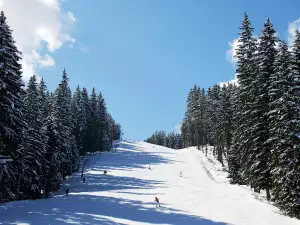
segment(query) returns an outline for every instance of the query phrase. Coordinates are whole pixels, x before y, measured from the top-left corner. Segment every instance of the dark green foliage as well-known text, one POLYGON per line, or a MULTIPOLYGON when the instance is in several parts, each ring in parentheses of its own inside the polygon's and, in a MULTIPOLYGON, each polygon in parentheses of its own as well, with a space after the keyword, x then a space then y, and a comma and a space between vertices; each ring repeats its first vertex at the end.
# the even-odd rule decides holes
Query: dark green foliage
POLYGON ((300 213, 300 163, 299 161, 300 157, 299 148, 300 144, 299 137, 300 126, 299 128, 300 116, 299 108, 300 102, 299 90, 300 86, 299 60, 300 48, 300 34, 297 32, 294 40, 292 54, 288 51, 288 47, 285 42, 281 42, 279 46, 279 50, 276 56, 275 63, 275 73, 271 75, 271 80, 269 92, 270 100, 269 108, 270 107, 269 115, 270 121, 270 135, 269 142, 271 149, 271 171, 273 183, 272 189, 273 199, 283 211, 292 216, 298 217, 300 213))
POLYGON ((251 133, 253 138, 252 153, 249 157, 253 160, 248 164, 247 173, 247 179, 250 185, 259 191, 262 189, 267 191, 267 198, 270 199, 270 195, 269 191, 271 187, 270 170, 270 166, 269 164, 271 156, 269 137, 269 124, 270 122, 268 113, 270 112, 269 106, 270 98, 269 100, 270 78, 274 73, 274 62, 276 53, 275 46, 277 39, 275 35, 275 31, 269 19, 267 19, 259 39, 257 59, 259 66, 259 70, 256 78, 253 84, 256 88, 256 97, 252 105, 251 112, 252 118, 255 118, 255 126, 251 126, 251 133))
POLYGON ((155 133, 145 140, 145 142, 147 142, 153 144, 159 145, 174 149, 178 149, 182 148, 182 141, 181 136, 180 134, 176 134, 173 132, 167 134, 163 131, 156 131, 155 133))
POLYGON ((0 72, 0 154, 12 156, 13 152, 16 150, 16 146, 20 143, 22 135, 22 130, 25 125, 23 122, 22 113, 23 115, 23 105, 22 96, 24 96, 23 85, 21 78, 21 66, 19 62, 21 54, 18 50, 12 37, 12 32, 6 22, 6 18, 3 12, 1 12, 0 19, 0 65, 1 63, 0 72))
MULTIPOLYGON (((273 200, 283 212, 293 217, 300 218, 300 107, 300 32, 296 31, 291 48, 284 42, 279 42, 271 22, 268 18, 258 39, 253 36, 253 29, 246 13, 240 29, 237 50, 236 48, 238 86, 228 84, 222 87, 215 85, 205 91, 196 85, 190 90, 187 100, 187 107, 181 127, 181 138, 183 147, 195 146, 207 153, 208 145, 212 146, 212 152, 222 164, 225 157, 227 159, 230 182, 234 184, 247 184, 257 192, 265 189, 268 200, 273 200), (277 51, 275 47, 279 43, 277 51)), ((164 136, 164 146, 171 147, 171 136, 165 135, 162 131, 156 133, 145 141, 161 145, 164 136)))
POLYGON ((230 180, 234 183, 243 183, 245 179, 249 185, 251 182, 251 177, 249 173, 249 170, 253 163, 253 133, 251 133, 251 128, 254 127, 255 121, 256 118, 251 115, 252 111, 252 106, 255 100, 256 92, 256 87, 254 84, 258 71, 256 59, 257 41, 253 36, 254 29, 251 27, 251 23, 246 13, 240 29, 239 44, 237 48, 237 75, 239 87, 236 93, 235 106, 233 138, 232 148, 229 150, 231 161, 229 165, 234 166, 229 169, 232 177, 235 177, 235 180, 230 180), (239 178, 241 173, 243 174, 243 180, 239 178))
POLYGON ((72 98, 71 90, 68 83, 69 79, 65 70, 63 71, 62 80, 53 94, 49 94, 43 78, 39 84, 35 75, 30 78, 27 88, 23 90, 23 84, 21 74, 21 66, 18 62, 21 54, 17 49, 12 38, 10 30, 3 12, 0 16, 0 99, 0 155, 9 155, 14 160, 6 166, 0 185, 0 200, 27 199, 35 199, 49 196, 49 193, 59 190, 62 181, 73 172, 79 169, 79 154, 84 155, 88 152, 103 151, 110 150, 112 141, 120 138, 122 134, 121 128, 107 112, 103 95, 97 95, 94 88, 90 100, 86 89, 77 88, 72 98))

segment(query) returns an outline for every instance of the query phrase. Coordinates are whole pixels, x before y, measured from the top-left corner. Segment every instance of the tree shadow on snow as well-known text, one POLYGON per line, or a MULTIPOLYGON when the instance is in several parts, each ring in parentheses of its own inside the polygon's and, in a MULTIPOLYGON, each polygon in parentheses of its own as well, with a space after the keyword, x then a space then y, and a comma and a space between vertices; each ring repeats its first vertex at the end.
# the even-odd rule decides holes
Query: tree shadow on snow
POLYGON ((109 191, 118 190, 141 189, 151 189, 155 187, 157 188, 158 187, 162 188, 163 186, 163 182, 154 180, 149 180, 141 179, 133 177, 120 176, 108 175, 92 175, 88 174, 87 176, 86 174, 86 183, 84 184, 80 183, 70 187, 70 191, 73 193, 85 192, 90 191, 109 191))
MULTIPOLYGON (((130 170, 138 168, 144 168, 152 165, 156 165, 170 163, 177 163, 174 161, 162 156, 166 153, 161 154, 161 152, 154 152, 142 151, 145 150, 141 147, 136 146, 127 142, 122 142, 119 146, 116 152, 112 151, 107 153, 102 153, 100 158, 99 155, 91 156, 90 155, 88 163, 90 169, 96 171, 103 171, 104 169, 109 170, 130 170)), ((173 153, 167 153, 170 154, 175 154, 173 153)), ((89 168, 87 171, 88 172, 89 168)))
MULTIPOLYGON (((79 173, 73 175, 72 179, 65 182, 65 185, 70 188, 70 196, 64 196, 57 195, 53 198, 29 201, 21 201, 5 204, 6 209, 0 213, 0 224, 28 224, 32 225, 49 224, 82 224, 89 225, 100 224, 107 225, 118 224, 116 225, 132 224, 135 222, 153 224, 196 225, 226 225, 226 223, 220 222, 215 222, 211 220, 191 215, 186 212, 173 209, 163 204, 161 208, 156 209, 153 200, 153 196, 159 193, 142 193, 147 190, 157 188, 164 188, 164 182, 124 176, 114 176, 113 172, 109 175, 103 175, 101 170, 105 169, 112 170, 116 169, 143 168, 147 165, 170 163, 168 159, 158 155, 136 150, 136 145, 127 146, 121 146, 121 148, 128 148, 119 153, 111 154, 106 154, 90 157, 89 164, 86 175, 86 184, 79 182, 81 178, 79 173), (103 196, 107 191, 112 191, 121 194, 139 194, 149 196, 149 202, 145 202, 123 198, 103 196)), ((64 193, 64 188, 61 188, 60 194, 64 193)), ((131 143, 125 143, 127 145, 131 143)))
POLYGON ((19 206, 24 205, 25 210, 15 210, 13 219, 7 219, 5 215, 1 215, 0 224, 10 224, 27 223, 31 225, 50 224, 83 224, 92 225, 99 224, 108 225, 117 224, 121 225, 128 224, 135 222, 155 224, 191 225, 195 224, 200 225, 226 225, 226 223, 218 222, 196 216, 186 214, 182 211, 171 209, 163 205, 161 208, 156 209, 153 203, 146 203, 139 201, 109 197, 86 195, 72 195, 62 198, 34 201, 24 201, 20 202, 19 206), (30 219, 34 217, 34 220, 30 219))

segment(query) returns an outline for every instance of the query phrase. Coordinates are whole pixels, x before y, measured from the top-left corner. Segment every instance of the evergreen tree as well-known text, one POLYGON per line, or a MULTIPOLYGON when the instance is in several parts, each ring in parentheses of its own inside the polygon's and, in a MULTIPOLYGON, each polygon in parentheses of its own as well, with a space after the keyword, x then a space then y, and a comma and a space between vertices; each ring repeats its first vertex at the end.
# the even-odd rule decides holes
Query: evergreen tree
POLYGON ((90 102, 87 91, 84 87, 81 93, 79 87, 75 92, 73 100, 71 91, 68 85, 68 78, 64 69, 62 80, 54 94, 50 94, 43 79, 38 85, 36 75, 30 78, 27 89, 23 89, 23 83, 21 79, 21 66, 19 62, 21 54, 17 49, 12 36, 12 32, 6 22, 6 18, 1 11, 0 18, 0 130, 0 155, 12 156, 13 162, 8 164, 2 176, 0 194, 0 200, 39 198, 43 190, 48 197, 50 192, 57 191, 63 179, 79 168, 79 161, 78 148, 83 153, 88 151, 86 139, 89 130, 88 123, 89 121, 97 138, 93 143, 95 151, 103 141, 108 140, 111 146, 112 140, 119 139, 122 134, 121 126, 114 121, 112 117, 108 114, 109 119, 104 118, 107 113, 104 98, 96 96, 94 91, 90 102))
POLYGON ((241 162, 239 161, 241 152, 237 150, 240 148, 240 143, 238 142, 240 137, 238 133, 237 133, 239 130, 239 126, 242 121, 240 121, 239 117, 240 115, 238 110, 239 104, 239 100, 238 96, 237 96, 240 91, 239 92, 239 87, 237 87, 233 90, 232 94, 232 98, 231 99, 233 108, 232 133, 232 144, 231 148, 228 149, 228 166, 230 182, 234 184, 244 184, 244 180, 242 177, 241 162))
POLYGON ((23 113, 23 105, 22 96, 24 96, 23 85, 21 78, 21 64, 18 62, 21 58, 21 54, 18 50, 13 39, 12 35, 12 31, 6 22, 6 18, 2 10, 0 17, 0 55, 1 53, 0 62, 1 65, 0 70, 0 154, 7 155, 12 155, 16 149, 21 140, 23 127, 25 126, 23 122, 22 111, 23 113))
POLYGON ((73 124, 74 123, 73 135, 75 136, 76 144, 77 148, 80 153, 80 155, 84 155, 83 146, 83 140, 85 124, 84 111, 83 106, 82 93, 79 86, 78 86, 75 91, 73 95, 72 104, 73 124))
POLYGON ((52 115, 51 115, 54 119, 53 123, 55 128, 54 132, 57 136, 56 137, 57 139, 60 157, 62 160, 60 171, 63 179, 68 175, 69 175, 78 167, 79 159, 79 155, 76 147, 75 138, 72 132, 73 130, 73 122, 71 116, 72 116, 71 109, 71 91, 68 85, 68 79, 66 71, 64 69, 61 83, 59 85, 54 94, 53 104, 52 115))
POLYGON ((300 174, 299 131, 300 113, 299 109, 300 101, 299 91, 300 85, 300 65, 300 34, 297 30, 292 50, 292 57, 285 42, 280 43, 279 48, 274 65, 275 65, 275 73, 271 75, 270 90, 269 89, 270 103, 270 110, 269 115, 270 121, 270 135, 269 142, 271 146, 272 160, 272 171, 273 187, 272 192, 274 200, 283 211, 292 216, 299 217, 300 213, 300 174))
POLYGON ((22 140, 22 132, 26 125, 24 121, 23 114, 24 110, 22 97, 24 96, 23 83, 21 79, 21 65, 19 62, 21 55, 16 46, 12 36, 12 31, 6 22, 6 18, 2 10, 0 17, 0 85, 0 155, 10 155, 15 161, 8 166, 7 169, 3 175, 1 182, 0 196, 8 196, 12 198, 17 198, 15 194, 17 187, 17 183, 15 177, 17 176, 16 172, 23 167, 15 160, 18 154, 16 151, 18 146, 22 140))
POLYGON ((90 117, 88 121, 88 125, 87 140, 88 152, 95 152, 99 150, 97 145, 99 132, 98 131, 99 127, 98 120, 97 101, 97 95, 94 87, 92 90, 92 92, 89 100, 90 112, 90 117))
POLYGON ((251 23, 246 12, 240 30, 236 58, 237 56, 237 70, 236 70, 239 86, 235 102, 235 107, 236 111, 234 120, 233 143, 229 153, 231 162, 229 165, 235 166, 229 169, 232 183, 240 183, 242 182, 238 174, 243 171, 243 177, 248 183, 252 182, 249 170, 253 163, 253 157, 249 157, 249 155, 254 156, 251 152, 253 147, 252 138, 250 128, 255 125, 255 121, 253 121, 252 113, 253 109, 253 102, 255 101, 256 91, 255 81, 257 76, 256 55, 257 46, 256 45, 256 40, 253 36, 254 29, 251 27, 251 23))
POLYGON ((28 126, 23 131, 23 137, 22 141, 18 150, 18 156, 16 160, 20 163, 21 167, 19 173, 18 186, 18 190, 22 193, 26 193, 25 197, 34 198, 39 197, 39 193, 41 193, 41 189, 44 188, 45 182, 45 178, 44 174, 45 170, 43 166, 47 163, 44 158, 47 149, 45 143, 47 139, 44 132, 43 127, 43 113, 40 100, 39 95, 38 85, 35 76, 32 76, 29 81, 28 86, 25 97, 24 104, 25 108, 24 113, 24 117, 28 126))
POLYGON ((82 129, 83 146, 82 153, 89 152, 89 145, 88 128, 88 123, 91 117, 89 96, 86 88, 83 88, 82 91, 82 105, 81 105, 83 117, 83 131, 82 129))
POLYGON ((228 84, 227 86, 224 85, 220 94, 219 116, 218 117, 219 122, 220 136, 219 136, 222 150, 226 145, 226 150, 230 149, 232 140, 232 133, 233 127, 232 129, 233 111, 233 104, 232 99, 233 91, 232 93, 233 86, 232 84, 228 84))
POLYGON ((259 72, 255 81, 257 96, 254 102, 252 115, 256 120, 256 124, 252 128, 251 132, 253 136, 253 153, 250 157, 253 161, 249 170, 250 174, 250 182, 253 187, 259 190, 264 189, 267 193, 267 198, 270 199, 270 195, 269 191, 271 187, 270 168, 269 162, 271 157, 270 144, 268 141, 269 137, 269 124, 270 120, 268 115, 269 111, 269 98, 270 78, 274 73, 274 61, 276 53, 275 47, 277 39, 275 34, 276 33, 269 19, 268 18, 261 33, 258 49, 258 54, 259 72))
MULTIPOLYGON (((107 141, 109 134, 109 125, 108 114, 104 97, 103 97, 102 93, 99 93, 97 101, 97 120, 99 124, 99 149, 103 151, 110 149, 109 142, 107 142, 107 141)), ((112 140, 117 140, 115 132, 118 132, 114 129, 116 129, 116 127, 112 127, 112 140)))
POLYGON ((183 147, 182 143, 182 139, 180 134, 176 134, 176 138, 175 149, 181 149, 183 147))

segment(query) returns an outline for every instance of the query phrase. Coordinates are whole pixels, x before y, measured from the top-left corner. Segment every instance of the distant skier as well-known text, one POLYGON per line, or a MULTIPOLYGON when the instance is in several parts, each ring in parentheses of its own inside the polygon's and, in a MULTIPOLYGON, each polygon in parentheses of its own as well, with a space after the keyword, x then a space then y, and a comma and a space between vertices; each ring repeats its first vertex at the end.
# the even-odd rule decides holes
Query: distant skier
POLYGON ((151 169, 149 164, 149 171, 151 169))
POLYGON ((105 169, 104 171, 104 175, 107 175, 107 171, 105 169))
POLYGON ((83 179, 83 183, 85 183, 86 179, 84 175, 83 179))
POLYGON ((180 177, 182 177, 182 171, 180 171, 180 177))
POLYGON ((159 200, 156 196, 155 198, 156 208, 158 207, 162 207, 161 206, 159 202, 159 200))
POLYGON ((69 188, 67 188, 66 191, 66 196, 68 196, 69 192, 69 188))

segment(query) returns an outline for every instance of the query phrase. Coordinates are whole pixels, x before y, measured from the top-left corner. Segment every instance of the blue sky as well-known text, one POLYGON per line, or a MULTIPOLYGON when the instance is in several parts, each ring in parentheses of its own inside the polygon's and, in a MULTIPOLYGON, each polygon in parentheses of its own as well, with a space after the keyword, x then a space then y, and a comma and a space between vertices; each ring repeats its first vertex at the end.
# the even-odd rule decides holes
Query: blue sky
POLYGON ((237 38, 237 31, 246 10, 258 35, 267 16, 271 18, 279 37, 288 40, 288 25, 300 17, 299 9, 300 1, 249 1, 233 0, 229 1, 171 0, 76 0, 70 0, 61 2, 62 10, 72 12, 76 20, 71 32, 76 41, 76 47, 70 48, 66 46, 48 54, 55 59, 55 66, 38 70, 38 74, 44 77, 50 90, 54 90, 61 77, 62 69, 66 68, 70 78, 70 84, 73 90, 78 84, 91 90, 93 86, 104 95, 109 110, 117 121, 121 123, 125 137, 142 140, 149 136, 156 130, 172 131, 182 121, 186 105, 185 101, 190 88, 196 83, 205 88, 216 83, 230 80, 234 78, 234 69, 226 53, 230 48, 229 42, 237 38))

